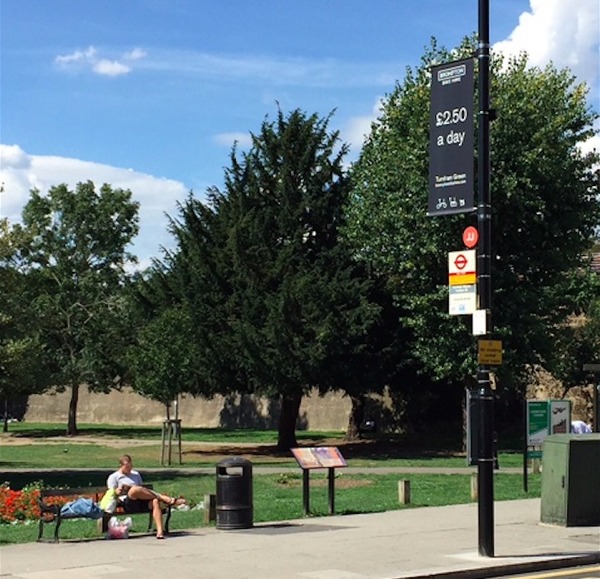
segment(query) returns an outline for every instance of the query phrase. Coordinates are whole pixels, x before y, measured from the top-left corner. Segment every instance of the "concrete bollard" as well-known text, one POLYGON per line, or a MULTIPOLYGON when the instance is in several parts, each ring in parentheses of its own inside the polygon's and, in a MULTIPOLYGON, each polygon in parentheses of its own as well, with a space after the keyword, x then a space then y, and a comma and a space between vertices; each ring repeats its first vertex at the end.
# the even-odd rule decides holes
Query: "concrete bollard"
POLYGON ((399 503, 402 504, 410 504, 410 480, 400 480, 398 483, 398 487, 399 503))
POLYGON ((472 501, 477 501, 478 499, 478 475, 475 473, 471 474, 470 485, 471 497, 472 501))

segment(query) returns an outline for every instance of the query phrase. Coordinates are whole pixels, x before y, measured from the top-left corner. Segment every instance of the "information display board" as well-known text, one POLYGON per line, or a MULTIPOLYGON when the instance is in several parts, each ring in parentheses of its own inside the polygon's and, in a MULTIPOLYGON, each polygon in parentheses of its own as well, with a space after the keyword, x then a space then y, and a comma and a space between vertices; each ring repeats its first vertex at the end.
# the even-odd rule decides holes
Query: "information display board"
POLYGON ((299 465, 302 469, 331 468, 345 467, 348 465, 337 447, 311 447, 309 448, 293 448, 292 452, 299 465))
POLYGON ((348 465, 337 447, 306 447, 304 448, 292 448, 291 450, 303 473, 303 510, 305 516, 309 514, 310 508, 310 489, 309 474, 311 469, 315 469, 324 468, 328 469, 328 502, 329 514, 334 514, 335 510, 335 468, 344 467, 348 465))
POLYGON ((569 400, 527 400, 527 446, 533 447, 542 445, 543 441, 548 435, 566 433, 570 432, 571 412, 571 404, 569 400))

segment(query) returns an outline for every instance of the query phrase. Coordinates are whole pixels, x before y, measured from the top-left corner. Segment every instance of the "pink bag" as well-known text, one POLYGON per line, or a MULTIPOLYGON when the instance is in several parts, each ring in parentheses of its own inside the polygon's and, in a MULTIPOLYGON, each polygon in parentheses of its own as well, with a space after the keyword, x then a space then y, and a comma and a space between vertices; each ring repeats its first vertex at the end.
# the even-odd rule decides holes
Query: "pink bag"
POLYGON ((127 539, 129 534, 129 530, 132 525, 132 520, 129 516, 123 521, 121 521, 115 517, 111 517, 108 523, 107 539, 127 539))

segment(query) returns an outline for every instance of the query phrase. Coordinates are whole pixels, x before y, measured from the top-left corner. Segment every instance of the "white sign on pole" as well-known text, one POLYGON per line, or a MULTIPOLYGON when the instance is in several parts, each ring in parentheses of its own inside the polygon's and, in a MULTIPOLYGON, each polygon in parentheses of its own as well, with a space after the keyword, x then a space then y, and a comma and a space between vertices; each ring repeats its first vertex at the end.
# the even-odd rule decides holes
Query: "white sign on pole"
POLYGON ((477 310, 473 312, 472 321, 472 332, 474 336, 483 335, 487 334, 487 310, 477 310))
POLYGON ((473 284, 471 285, 458 285, 449 287, 449 315, 464 315, 471 314, 477 310, 477 286, 473 284))
POLYGON ((449 252, 448 255, 448 267, 450 275, 462 275, 476 272, 476 250, 472 249, 473 250, 468 250, 449 252))
POLYGON ((476 260, 476 250, 463 250, 463 251, 448 252, 449 288, 449 315, 464 315, 471 314, 477 310, 476 260))

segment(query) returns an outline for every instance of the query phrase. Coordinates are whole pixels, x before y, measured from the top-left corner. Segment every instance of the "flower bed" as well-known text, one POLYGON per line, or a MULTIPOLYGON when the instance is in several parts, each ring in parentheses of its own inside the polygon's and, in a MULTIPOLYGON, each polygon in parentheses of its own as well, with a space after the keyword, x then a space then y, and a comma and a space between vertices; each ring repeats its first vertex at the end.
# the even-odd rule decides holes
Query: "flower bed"
MULTIPOLYGON (((40 513, 38 502, 41 487, 40 483, 35 483, 27 486, 20 490, 12 490, 7 483, 0 485, 0 524, 15 524, 20 522, 39 519, 40 513)), ((69 501, 64 497, 56 497, 47 502, 61 505, 69 501)))
POLYGON ((35 519, 39 517, 39 509, 37 501, 39 496, 39 487, 28 487, 18 491, 10 489, 7 484, 0 486, 0 523, 7 524, 31 519, 35 519))

